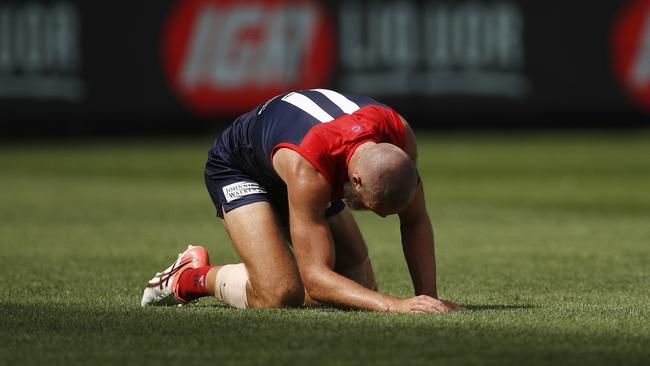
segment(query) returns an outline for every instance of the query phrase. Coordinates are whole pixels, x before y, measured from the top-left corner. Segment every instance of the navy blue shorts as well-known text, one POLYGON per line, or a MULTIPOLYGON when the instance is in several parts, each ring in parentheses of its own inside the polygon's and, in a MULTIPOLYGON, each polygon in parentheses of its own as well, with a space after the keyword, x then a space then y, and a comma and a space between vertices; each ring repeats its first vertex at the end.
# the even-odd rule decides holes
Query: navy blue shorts
MULTIPOLYGON (((223 219, 223 211, 228 212, 239 207, 258 202, 269 202, 282 222, 287 226, 289 216, 287 191, 285 184, 274 184, 267 186, 263 184, 239 167, 237 163, 232 161, 227 153, 215 154, 213 150, 206 165, 204 178, 207 189, 216 209, 217 216, 223 219)), ((334 216, 344 209, 346 204, 341 200, 337 200, 330 203, 324 212, 325 217, 334 216)))

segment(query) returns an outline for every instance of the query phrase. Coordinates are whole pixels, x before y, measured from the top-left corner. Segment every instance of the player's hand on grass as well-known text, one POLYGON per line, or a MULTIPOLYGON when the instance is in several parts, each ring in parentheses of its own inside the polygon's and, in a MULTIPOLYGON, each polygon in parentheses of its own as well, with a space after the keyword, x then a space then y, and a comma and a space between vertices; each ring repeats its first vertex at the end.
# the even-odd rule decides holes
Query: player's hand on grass
POLYGON ((464 310, 464 307, 458 305, 446 300, 440 300, 424 295, 423 295, 413 297, 404 299, 395 299, 394 302, 389 311, 393 312, 408 313, 427 313, 436 312, 445 313, 447 312, 464 310))
POLYGON ((446 300, 445 300, 440 299, 436 301, 440 301, 448 310, 444 312, 457 311, 462 311, 467 309, 461 305, 453 303, 453 302, 446 300))

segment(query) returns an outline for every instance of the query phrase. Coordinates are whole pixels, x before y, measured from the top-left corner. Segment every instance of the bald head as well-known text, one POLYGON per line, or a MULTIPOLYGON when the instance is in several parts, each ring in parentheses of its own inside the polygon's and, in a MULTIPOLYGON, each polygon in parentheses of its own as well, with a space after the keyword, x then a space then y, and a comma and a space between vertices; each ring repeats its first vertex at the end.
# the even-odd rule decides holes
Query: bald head
POLYGON ((351 172, 351 182, 358 194, 364 205, 379 213, 389 214, 396 213, 410 203, 417 186, 417 173, 414 163, 406 153, 395 145, 384 143, 370 145, 362 151, 351 172))

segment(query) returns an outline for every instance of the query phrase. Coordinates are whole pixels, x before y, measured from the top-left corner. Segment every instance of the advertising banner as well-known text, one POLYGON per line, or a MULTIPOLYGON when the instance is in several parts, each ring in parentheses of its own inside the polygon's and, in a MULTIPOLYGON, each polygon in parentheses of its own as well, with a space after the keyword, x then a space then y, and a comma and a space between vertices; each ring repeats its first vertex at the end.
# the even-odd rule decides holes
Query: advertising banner
POLYGON ((76 0, 0 1, 0 131, 55 132, 203 131, 222 127, 235 116, 284 91, 322 87, 371 96, 396 108, 418 127, 465 127, 626 126, 647 124, 650 107, 650 0, 543 2, 504 0, 489 1, 481 0, 359 0, 337 1, 301 0, 182 0, 91 2, 76 0))

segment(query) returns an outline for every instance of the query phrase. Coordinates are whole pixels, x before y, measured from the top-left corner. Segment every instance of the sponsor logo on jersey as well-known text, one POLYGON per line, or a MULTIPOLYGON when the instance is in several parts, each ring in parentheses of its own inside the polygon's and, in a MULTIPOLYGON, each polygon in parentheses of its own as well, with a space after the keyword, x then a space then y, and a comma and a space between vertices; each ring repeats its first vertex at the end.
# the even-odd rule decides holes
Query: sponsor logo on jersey
POLYGON ((245 0, 241 1, 223 0, 179 0, 170 14, 164 33, 163 55, 165 72, 172 87, 182 102, 196 114, 208 117, 240 113, 272 97, 288 90, 309 88, 326 84, 329 79, 336 57, 334 49, 334 35, 327 16, 317 0, 245 0))
POLYGON ((629 1, 620 14, 614 27, 612 37, 612 48, 614 68, 618 78, 629 95, 641 106, 650 111, 650 0, 629 1))
POLYGON ((526 97, 529 88, 528 81, 523 74, 524 62, 524 17, 518 2, 505 0, 489 2, 473 0, 445 1, 434 0, 422 1, 410 0, 388 1, 376 1, 348 0, 341 3, 339 16, 341 89, 360 94, 397 96, 430 95, 492 96, 515 98, 526 97))
POLYGON ((253 182, 246 182, 244 181, 231 184, 223 187, 222 190, 226 199, 228 203, 245 196, 253 194, 263 194, 268 192, 257 183, 253 182))

